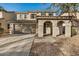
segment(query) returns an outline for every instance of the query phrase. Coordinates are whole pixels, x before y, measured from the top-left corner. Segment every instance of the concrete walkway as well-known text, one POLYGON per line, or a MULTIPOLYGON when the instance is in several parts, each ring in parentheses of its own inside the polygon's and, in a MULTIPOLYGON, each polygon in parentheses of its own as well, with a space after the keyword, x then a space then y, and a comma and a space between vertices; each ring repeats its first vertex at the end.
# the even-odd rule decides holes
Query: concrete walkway
POLYGON ((34 42, 36 43, 43 42, 48 42, 52 43, 56 41, 56 38, 55 38, 51 36, 44 36, 46 37, 38 38, 39 37, 35 38, 34 42))
POLYGON ((5 38, 0 38, 0 55, 5 56, 25 56, 29 55, 30 49, 35 35, 33 34, 29 34, 29 35, 15 36, 11 37, 13 36, 5 38))

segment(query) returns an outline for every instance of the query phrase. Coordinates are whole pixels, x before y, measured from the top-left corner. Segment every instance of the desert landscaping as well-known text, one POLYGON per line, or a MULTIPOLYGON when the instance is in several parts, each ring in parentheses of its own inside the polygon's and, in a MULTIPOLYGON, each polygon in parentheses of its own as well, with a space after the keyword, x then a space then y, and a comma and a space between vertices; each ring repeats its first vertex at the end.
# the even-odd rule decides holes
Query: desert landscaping
MULTIPOLYGON (((79 41, 79 38, 78 40, 79 35, 76 35, 76 36, 69 38, 54 38, 54 41, 52 37, 52 40, 50 42, 46 41, 48 42, 43 42, 41 39, 41 42, 37 42, 33 44, 31 51, 31 55, 32 55, 36 56, 34 55, 41 56, 78 56, 79 54, 78 50, 79 52, 79 43, 78 45, 79 41), (75 42, 76 42, 76 43, 75 44, 75 42)), ((50 40, 49 38, 48 40, 50 40)))

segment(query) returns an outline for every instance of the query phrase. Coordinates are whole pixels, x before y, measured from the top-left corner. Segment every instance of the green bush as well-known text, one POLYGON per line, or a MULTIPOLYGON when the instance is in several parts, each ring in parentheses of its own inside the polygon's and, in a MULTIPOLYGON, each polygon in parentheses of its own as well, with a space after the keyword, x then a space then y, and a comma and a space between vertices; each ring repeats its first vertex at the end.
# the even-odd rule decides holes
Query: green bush
POLYGON ((4 29, 2 28, 0 28, 0 33, 1 35, 4 31, 4 29))
POLYGON ((72 36, 77 34, 76 30, 73 28, 71 30, 72 36))

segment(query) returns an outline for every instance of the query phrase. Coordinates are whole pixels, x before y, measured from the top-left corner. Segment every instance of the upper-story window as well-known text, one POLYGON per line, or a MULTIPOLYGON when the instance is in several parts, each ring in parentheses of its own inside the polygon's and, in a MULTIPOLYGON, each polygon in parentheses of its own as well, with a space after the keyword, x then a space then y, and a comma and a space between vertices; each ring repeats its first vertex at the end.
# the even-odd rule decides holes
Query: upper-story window
POLYGON ((27 17, 26 13, 25 15, 24 13, 24 19, 28 18, 27 17))
POLYGON ((20 13, 19 16, 20 20, 22 17, 22 15, 20 13))
POLYGON ((47 14, 44 12, 42 12, 41 15, 44 16, 47 14))
POLYGON ((26 19, 27 17, 27 15, 25 14, 21 14, 21 19, 26 19))
POLYGON ((31 14, 31 18, 34 19, 36 16, 36 14, 31 14))
POLYGON ((49 13, 49 16, 53 16, 53 13, 49 13))
POLYGON ((23 19, 26 19, 27 17, 27 15, 25 14, 17 14, 17 19, 21 19, 19 20, 23 19))

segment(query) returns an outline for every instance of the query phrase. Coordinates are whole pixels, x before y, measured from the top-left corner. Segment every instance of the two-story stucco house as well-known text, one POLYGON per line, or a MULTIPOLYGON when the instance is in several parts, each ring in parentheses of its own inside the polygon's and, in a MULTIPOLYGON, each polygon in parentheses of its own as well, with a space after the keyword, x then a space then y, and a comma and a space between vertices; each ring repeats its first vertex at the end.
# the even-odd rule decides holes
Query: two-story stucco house
POLYGON ((68 13, 64 13, 59 16, 56 16, 56 13, 51 11, 30 11, 32 12, 28 11, 30 12, 0 12, 0 20, 1 18, 0 22, 0 26, 4 28, 6 33, 7 32, 10 34, 24 33, 29 34, 33 33, 38 35, 38 37, 42 37, 48 35, 52 35, 50 36, 55 37, 60 35, 64 35, 66 37, 71 37, 72 33, 72 26, 77 32, 78 33, 79 32, 78 29, 79 26, 78 25, 79 13, 77 13, 77 17, 78 18, 74 17, 74 13, 72 16, 68 16, 68 13))
POLYGON ((14 28, 15 28, 13 32, 17 32, 28 33, 36 33, 37 31, 37 22, 38 24, 37 20, 37 16, 50 16, 48 15, 53 16, 54 16, 54 12, 44 11, 46 12, 38 11, 34 11, 30 12, 16 12, 16 18, 17 16, 16 21, 11 22, 14 23, 14 28))

